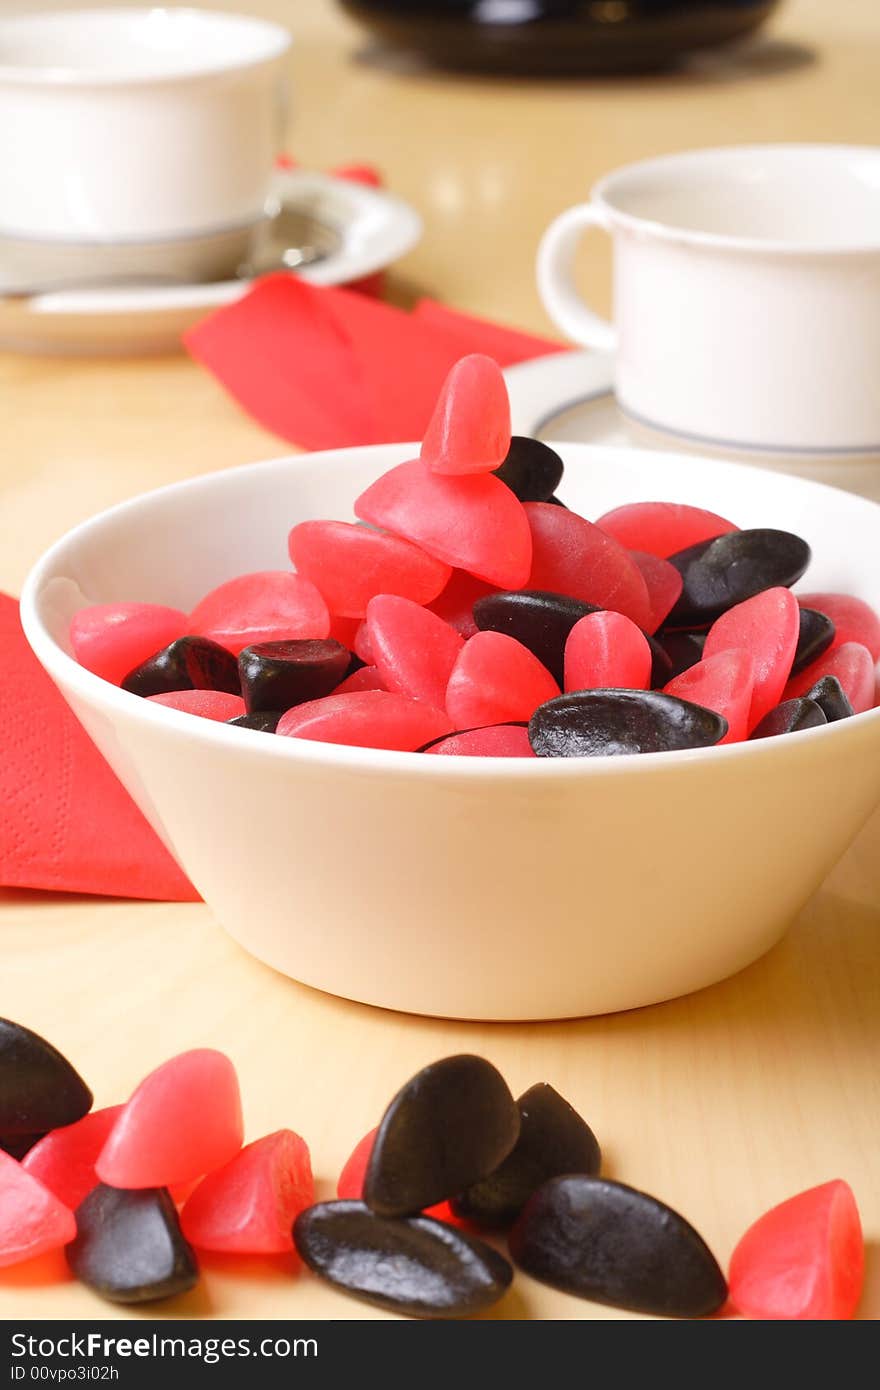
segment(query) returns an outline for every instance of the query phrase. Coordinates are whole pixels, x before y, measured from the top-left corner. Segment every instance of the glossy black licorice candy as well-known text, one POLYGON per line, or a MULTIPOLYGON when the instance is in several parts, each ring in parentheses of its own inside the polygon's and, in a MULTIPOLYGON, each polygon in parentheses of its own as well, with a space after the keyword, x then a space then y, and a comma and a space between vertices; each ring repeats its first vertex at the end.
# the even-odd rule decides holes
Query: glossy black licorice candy
POLYGON ((99 1184, 76 1209, 77 1236, 66 1248, 67 1261, 76 1278, 110 1301, 125 1304, 139 1304, 182 1294, 192 1288, 198 1279, 198 1266, 193 1251, 182 1235, 175 1205, 166 1188, 123 1190, 99 1184))
POLYGON ((601 1178, 570 1175, 551 1179, 531 1197, 510 1233, 509 1246, 515 1263, 532 1277, 566 1292, 597 1302, 644 1313, 676 1317, 701 1317, 717 1311, 727 1299, 727 1284, 716 1260, 697 1231, 673 1209, 641 1191, 601 1178))
POLYGON ((276 710, 272 711, 259 711, 238 716, 226 721, 228 724, 257 731, 269 733, 275 733, 279 721, 284 711, 276 710))
POLYGON ((674 631, 664 632, 657 635, 656 640, 666 653, 671 665, 670 680, 692 667, 702 659, 707 632, 674 631))
POLYGON ((20 1161, 45 1134, 39 1133, 20 1135, 0 1135, 0 1148, 14 1158, 20 1161))
POLYGON ((826 651, 831 645, 834 639, 836 630, 833 621, 821 612, 808 608, 800 608, 800 616, 799 637, 791 669, 791 675, 797 674, 826 651))
POLYGON ((241 690, 248 714, 263 710, 287 710, 295 706, 330 694, 345 677, 350 665, 351 653, 345 646, 334 639, 300 639, 260 643, 244 648, 239 656, 241 690))
POLYGON ((550 1178, 571 1173, 598 1174, 601 1161, 600 1147, 590 1127, 553 1087, 544 1082, 530 1088, 517 1101, 520 1114, 520 1135, 512 1151, 493 1173, 452 1200, 452 1208, 459 1215, 486 1229, 501 1229, 512 1224, 531 1195, 550 1178))
POLYGON ((806 692, 806 698, 819 705, 828 723, 851 717, 856 713, 838 678, 832 675, 825 675, 818 680, 810 690, 806 692))
POLYGON ((210 639, 199 636, 183 636, 154 654, 130 672, 122 682, 122 689, 144 698, 181 690, 198 689, 220 691, 237 695, 241 693, 237 659, 225 648, 210 639))
POLYGON ((731 607, 769 588, 793 585, 805 571, 811 556, 810 546, 796 534, 774 529, 751 529, 731 532, 687 548, 669 557, 669 561, 683 576, 682 594, 664 623, 668 627, 697 627, 712 622, 731 607))
POLYGON ((612 756, 691 749, 716 745, 728 730, 727 720, 715 712, 662 692, 621 689, 594 689, 563 694, 539 706, 529 722, 529 740, 538 757, 569 757, 612 756))
POLYGON ((601 609, 595 605, 549 591, 521 590, 488 595, 477 599, 472 609, 477 629, 501 632, 514 638, 531 651, 551 673, 558 684, 562 685, 564 678, 564 647, 569 634, 579 619, 601 609))
POLYGON ((497 1302, 509 1287, 514 1273, 508 1261, 490 1246, 450 1225, 425 1216, 391 1219, 377 1216, 362 1202, 345 1200, 322 1203, 307 1209, 297 1217, 292 1230, 296 1249, 307 1266, 341 1290, 377 1306, 418 1318, 459 1318, 473 1314, 497 1302))
POLYGON ((93 1098, 91 1091, 66 1058, 41 1036, 10 1020, 0 1018, 0 1132, 5 1142, 17 1136, 33 1136, 76 1122, 91 1109, 93 1098))
POLYGON ((826 724, 827 720, 824 712, 814 700, 804 697, 798 697, 783 702, 769 711, 750 733, 750 740, 798 732, 802 730, 826 724))
POLYGON ((563 462, 555 451, 539 440, 521 436, 513 436, 507 456, 494 474, 507 485, 522 502, 544 502, 553 500, 556 504, 561 505, 553 496, 564 472, 563 462))
POLYGON ((644 633, 651 652, 652 661, 650 682, 652 689, 662 689, 672 678, 672 662, 666 650, 654 636, 644 633))
POLYGON ((519 1135, 520 1112, 501 1074, 485 1058, 466 1054, 449 1057, 424 1067, 404 1085, 391 1101, 378 1128, 365 1176, 363 1197, 370 1209, 383 1217, 411 1215, 458 1193, 493 1172, 512 1149, 519 1135))

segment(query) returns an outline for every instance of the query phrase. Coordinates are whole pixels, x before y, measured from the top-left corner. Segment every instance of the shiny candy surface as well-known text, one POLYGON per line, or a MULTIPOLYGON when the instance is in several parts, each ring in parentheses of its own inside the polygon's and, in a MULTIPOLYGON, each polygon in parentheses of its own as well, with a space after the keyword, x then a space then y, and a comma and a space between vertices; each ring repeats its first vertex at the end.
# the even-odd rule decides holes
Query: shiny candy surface
POLYGON ((764 591, 730 609, 716 620, 707 636, 703 653, 704 661, 730 650, 743 649, 750 653, 754 663, 751 707, 748 716, 749 729, 754 727, 780 700, 790 673, 799 638, 800 624, 800 610, 796 599, 786 588, 776 587, 764 591))
POLYGON ((496 476, 502 480, 522 502, 550 502, 562 478, 564 469, 563 462, 556 452, 540 440, 521 436, 512 436, 506 457, 496 472, 496 476))
POLYGON ((639 569, 647 589, 650 609, 650 618, 645 630, 653 635, 660 628, 681 595, 683 584, 682 576, 668 561, 646 552, 633 550, 629 553, 639 569))
POLYGON ((855 712, 838 678, 833 675, 824 675, 807 692, 805 698, 817 704, 829 723, 853 716, 855 712))
POLYGON ((130 671, 153 653, 184 634, 187 627, 187 615, 180 610, 147 603, 127 602, 95 605, 79 610, 71 620, 70 635, 74 655, 82 666, 114 684, 119 684, 130 671))
POLYGON ((533 748, 539 757, 617 756, 630 754, 669 751, 711 746, 721 741, 727 731, 727 721, 714 712, 662 692, 607 689, 567 693, 540 707, 529 722, 529 735, 533 748))
POLYGON ((292 1131, 285 1128, 246 1145, 226 1164, 205 1177, 185 1202, 181 1214, 181 1227, 185 1238, 197 1248, 237 1253, 270 1254, 293 1250, 292 1225, 299 1213, 314 1202, 314 1185, 308 1148, 304 1140, 292 1131))
POLYGON ((516 592, 497 593, 477 599, 473 608, 474 620, 480 630, 502 632, 514 638, 529 649, 548 670, 561 687, 564 679, 564 652, 567 638, 575 624, 587 614, 600 611, 597 606, 559 593, 531 590, 523 590, 516 592))
POLYGON ((421 460, 437 473, 455 475, 479 474, 495 470, 504 461, 511 443, 510 409, 506 384, 498 363, 491 357, 476 353, 462 357, 451 369, 442 387, 433 413, 425 433, 420 453, 421 460))
POLYGON ((93 1100, 91 1091, 67 1059, 44 1038, 12 1020, 0 1018, 0 1135, 7 1136, 40 1134, 63 1125, 72 1124, 88 1112, 93 1100))
POLYGON ((465 638, 472 636, 478 629, 474 616, 474 606, 477 600, 500 591, 497 588, 471 576, 463 570, 456 569, 452 571, 450 580, 440 595, 434 601, 427 605, 434 613, 452 626, 465 638))
POLYGON ((600 607, 621 612, 645 630, 651 622, 651 606, 645 582, 634 560, 620 544, 591 523, 567 509, 542 503, 528 503, 523 506, 531 529, 533 557, 529 579, 521 585, 504 586, 511 588, 522 587, 564 594, 600 607))
POLYGON ((752 655, 742 648, 730 648, 705 658, 666 684, 665 692, 704 708, 713 710, 727 721, 728 729, 720 743, 739 742, 748 737, 755 679, 755 665, 752 655))
POLYGON ((675 627, 695 627, 712 622, 727 610, 767 589, 792 586, 806 570, 811 554, 810 547, 802 538, 786 531, 765 528, 731 532, 714 540, 693 545, 670 556, 670 562, 682 573, 683 587, 681 596, 669 616, 668 625, 675 627))
POLYGON ((835 628, 833 622, 825 614, 803 605, 802 600, 798 598, 800 607, 799 636, 790 674, 795 675, 816 659, 831 646, 835 639, 835 628))
POLYGON ((296 705, 322 697, 336 688, 347 674, 351 653, 340 642, 329 639, 304 639, 261 643, 244 648, 238 659, 242 692, 247 712, 286 710, 296 705))
POLYGON ((76 1211, 76 1237, 67 1248, 67 1262, 78 1280, 113 1303, 140 1304, 174 1296, 190 1290, 198 1280, 198 1267, 193 1252, 182 1235, 174 1202, 164 1188, 126 1191, 99 1184, 76 1211))
POLYGON ((259 642, 305 638, 323 638, 329 635, 330 617, 326 603, 314 585, 303 576, 285 571, 261 571, 241 575, 219 586, 206 595, 191 613, 187 625, 190 632, 209 637, 237 655, 245 647, 259 642))
POLYGON ((860 643, 848 642, 830 649, 791 679, 785 687, 784 698, 791 698, 804 694, 810 695, 812 688, 822 677, 833 676, 837 678, 855 714, 866 711, 874 707, 876 681, 875 664, 868 649, 860 643))
POLYGON ((733 523, 710 511, 680 503, 647 501, 623 505, 608 512, 597 519, 596 524, 629 549, 645 552, 665 559, 686 548, 738 529, 733 523))
POLYGON ((369 600, 377 594, 397 594, 422 605, 436 599, 452 575, 450 566, 428 554, 419 547, 400 537, 343 521, 304 521, 292 529, 289 538, 290 557, 297 571, 313 582, 324 598, 332 614, 355 619, 364 617, 369 600))
POLYGON ((880 660, 880 617, 874 609, 863 600, 852 595, 836 593, 812 592, 798 594, 798 601, 804 608, 817 610, 828 618, 834 625, 833 646, 839 646, 849 642, 857 642, 867 647, 875 661, 880 660))
POLYGON ((276 729, 279 735, 347 745, 403 751, 414 751, 436 738, 454 731, 452 722, 444 711, 393 692, 369 690, 329 697, 294 708, 283 715, 276 729))
POLYGON ((176 691, 195 689, 220 691, 240 695, 241 689, 238 667, 234 657, 226 648, 208 638, 184 636, 171 643, 128 672, 121 683, 122 688, 137 696, 146 697, 176 691))
POLYGON ((224 692, 207 690, 183 690, 146 697, 150 702, 203 718, 219 722, 228 722, 246 713, 244 700, 239 696, 224 692))
POLYGON ((754 739, 798 732, 805 729, 821 726, 828 722, 822 708, 815 700, 804 697, 800 697, 785 701, 770 710, 753 730, 750 737, 754 739))
POLYGON ((565 645, 564 674, 566 691, 614 687, 646 690, 651 684, 653 656, 646 636, 631 620, 616 612, 602 611, 582 617, 571 630, 565 645))
POLYGON ((367 612, 367 633, 376 668, 386 689, 443 710, 447 686, 455 663, 464 646, 464 640, 455 629, 427 609, 406 599, 382 594, 371 600, 367 612))
POLYGON ((458 729, 528 720, 539 705, 559 694, 559 687, 549 672, 527 648, 510 636, 486 630, 471 637, 459 653, 451 673, 445 695, 446 709, 458 729))
POLYGON ((426 754, 455 756, 526 757, 535 757, 529 741, 527 727, 523 724, 501 724, 461 731, 438 741, 423 749, 426 754))
POLYGON ((75 1209, 99 1182, 94 1164, 122 1110, 122 1106, 117 1105, 89 1113, 75 1123, 52 1130, 33 1147, 22 1161, 22 1167, 45 1185, 69 1208, 75 1209))
POLYGON ((76 1223, 72 1212, 37 1178, 28 1172, 12 1157, 0 1150, 0 1267, 10 1266, 65 1245, 75 1237, 76 1223))

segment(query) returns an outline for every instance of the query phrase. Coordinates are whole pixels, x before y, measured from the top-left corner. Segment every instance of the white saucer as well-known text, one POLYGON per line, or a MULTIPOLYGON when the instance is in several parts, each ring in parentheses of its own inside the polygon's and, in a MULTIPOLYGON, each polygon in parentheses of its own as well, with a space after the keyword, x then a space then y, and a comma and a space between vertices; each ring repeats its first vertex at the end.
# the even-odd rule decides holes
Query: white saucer
MULTIPOLYGON (((167 286, 68 290, 21 299, 0 297, 0 349, 30 353, 134 355, 175 350, 182 332, 214 308, 233 302, 247 291, 250 281, 167 286)), ((275 173, 271 194, 337 229, 342 239, 339 250, 297 273, 313 284, 329 286, 349 283, 380 271, 412 249, 422 236, 422 222, 415 210, 399 198, 369 186, 317 172, 294 170, 275 173)))
POLYGON ((621 412, 613 393, 614 362, 612 354, 576 350, 537 358, 506 369, 514 433, 547 439, 707 455, 813 479, 880 501, 880 454, 844 451, 804 453, 734 449, 657 430, 621 412))

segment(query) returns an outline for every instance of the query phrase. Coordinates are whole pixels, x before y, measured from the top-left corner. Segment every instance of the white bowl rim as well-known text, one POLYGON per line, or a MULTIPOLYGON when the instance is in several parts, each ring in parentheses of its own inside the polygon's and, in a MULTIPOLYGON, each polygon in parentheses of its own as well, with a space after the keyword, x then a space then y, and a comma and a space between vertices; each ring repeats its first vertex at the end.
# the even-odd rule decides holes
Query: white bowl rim
MULTIPOLYGON (((138 717, 217 748, 246 749, 258 757, 280 758, 367 773, 461 779, 495 779, 520 783, 583 777, 650 775, 685 767, 733 759, 759 759, 775 755, 794 756, 807 742, 843 736, 856 722, 860 729, 869 721, 880 726, 880 705, 847 719, 786 735, 724 745, 640 754, 573 758, 501 758, 485 756, 433 756, 418 752, 376 749, 265 734, 228 725, 155 704, 121 689, 81 666, 49 633, 38 613, 39 595, 57 558, 68 547, 117 516, 134 511, 149 498, 185 493, 236 473, 309 467, 314 460, 344 454, 368 460, 372 456, 386 458, 389 447, 417 457, 420 445, 387 443, 279 456, 185 479, 119 502, 70 529, 47 549, 25 578, 20 600, 21 622, 29 643, 49 675, 57 668, 68 685, 86 701, 112 713, 138 717)), ((728 462, 668 451, 662 457, 672 463, 710 468, 722 474, 765 474, 766 470, 756 465, 728 462)), ((854 504, 877 510, 880 525, 880 505, 865 497, 794 475, 784 482, 821 496, 847 497, 854 504)), ((592 452, 608 453, 608 447, 556 441, 547 442, 564 456, 574 449, 584 458, 592 452)), ((657 469, 657 450, 619 448, 637 463, 641 457, 657 469)))

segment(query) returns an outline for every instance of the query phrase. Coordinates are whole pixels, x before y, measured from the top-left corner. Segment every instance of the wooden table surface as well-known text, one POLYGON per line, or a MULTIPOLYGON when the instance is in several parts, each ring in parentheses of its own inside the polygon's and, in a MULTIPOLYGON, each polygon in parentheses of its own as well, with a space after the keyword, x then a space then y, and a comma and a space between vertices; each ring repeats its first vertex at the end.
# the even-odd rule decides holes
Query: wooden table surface
MULTIPOLYGON (((875 818, 775 951, 734 979, 687 999, 612 1017, 543 1025, 475 1025, 419 1019, 352 1005, 298 986, 249 958, 213 922, 204 906, 144 904, 22 892, 0 892, 0 1010, 49 1036, 91 1080, 99 1106, 121 1100, 152 1065, 183 1049, 207 1044, 228 1051, 240 1072, 249 1137, 288 1125, 306 1135, 325 1195, 354 1142, 376 1122, 389 1095, 416 1067, 462 1049, 487 1054, 518 1092, 536 1080, 549 1080, 587 1116, 606 1148, 608 1173, 660 1196, 690 1217, 725 1264, 739 1233, 770 1204, 836 1175, 850 1180, 860 1204, 870 1248, 862 1317, 880 1316, 880 818, 875 818)), ((582 196, 599 173, 625 161, 696 145, 767 140, 876 141, 880 17, 875 0, 789 0, 753 55, 702 60, 686 74, 620 81, 520 82, 422 75, 363 54, 363 36, 324 0, 236 0, 224 7, 280 17, 297 34, 292 67, 297 90, 288 147, 310 166, 372 160, 425 217, 425 240, 394 272, 391 291, 401 301, 426 292, 464 309, 544 332, 549 329, 534 290, 532 264, 539 233, 553 215, 582 196)), ((146 360, 61 360, 0 356, 0 588, 16 592, 29 566, 48 543, 98 508, 162 483, 287 451, 245 418, 209 376, 178 354, 146 360)), ((200 1287, 187 1297, 137 1313, 112 1307, 63 1276, 63 1260, 53 1256, 0 1275, 0 1317, 380 1317, 277 1261, 207 1259, 200 1287)), ((491 1316, 517 1319, 623 1316, 551 1291, 522 1276, 491 1316)), ((607 249, 593 237, 584 259, 584 281, 599 306, 607 308, 607 249)))

